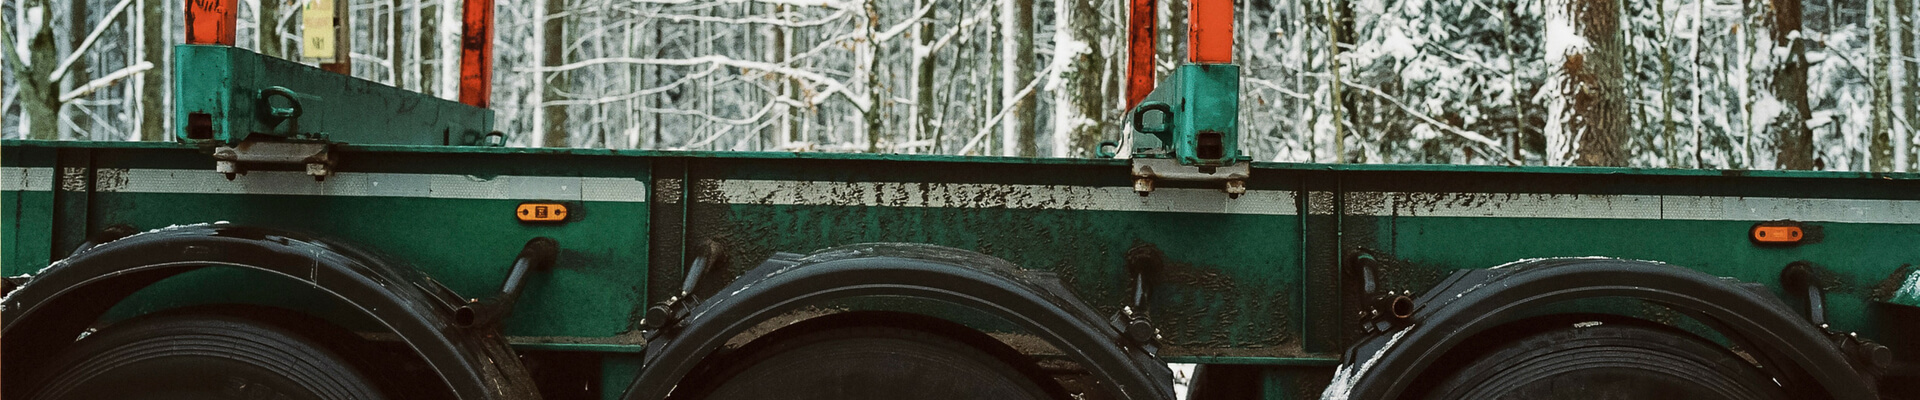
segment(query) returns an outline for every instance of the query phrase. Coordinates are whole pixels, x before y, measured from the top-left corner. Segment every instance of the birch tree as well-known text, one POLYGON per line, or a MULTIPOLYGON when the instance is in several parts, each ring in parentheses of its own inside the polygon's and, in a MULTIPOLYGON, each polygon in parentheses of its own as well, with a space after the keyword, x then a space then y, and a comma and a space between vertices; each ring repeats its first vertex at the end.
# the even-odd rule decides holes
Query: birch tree
POLYGON ((1621 60, 1626 49, 1619 35, 1620 3, 1616 0, 1555 0, 1547 6, 1546 50, 1549 64, 1558 69, 1549 84, 1552 95, 1547 128, 1549 159, 1552 163, 1588 166, 1624 166, 1626 159, 1623 148, 1629 123, 1622 85, 1621 60))

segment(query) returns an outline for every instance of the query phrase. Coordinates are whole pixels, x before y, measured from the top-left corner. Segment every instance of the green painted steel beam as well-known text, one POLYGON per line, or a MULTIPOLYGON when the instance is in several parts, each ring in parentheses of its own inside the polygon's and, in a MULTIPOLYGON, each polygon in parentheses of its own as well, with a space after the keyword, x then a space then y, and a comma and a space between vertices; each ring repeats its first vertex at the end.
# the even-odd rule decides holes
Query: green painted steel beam
POLYGON ((478 145, 493 128, 493 111, 344 75, 234 47, 206 45, 180 45, 175 48, 175 89, 176 137, 187 143, 233 145, 261 134, 273 139, 328 141, 336 143, 413 145, 478 145))

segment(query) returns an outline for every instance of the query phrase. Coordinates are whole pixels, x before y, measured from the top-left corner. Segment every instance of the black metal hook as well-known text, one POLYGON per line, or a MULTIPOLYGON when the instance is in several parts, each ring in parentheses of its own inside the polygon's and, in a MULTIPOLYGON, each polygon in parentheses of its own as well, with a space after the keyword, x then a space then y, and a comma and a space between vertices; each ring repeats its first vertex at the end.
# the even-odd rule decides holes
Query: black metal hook
POLYGON ((642 328, 656 334, 673 323, 685 317, 686 313, 700 303, 700 298, 694 293, 709 269, 726 264, 726 247, 718 241, 707 241, 704 254, 695 258, 689 267, 679 292, 662 302, 648 308, 647 315, 642 321, 642 328))
POLYGON ((493 296, 467 303, 456 310, 454 324, 462 328, 485 327, 493 326, 511 315, 515 303, 524 288, 528 273, 535 270, 544 271, 550 268, 559 250, 556 240, 545 237, 536 237, 527 242, 515 260, 502 284, 501 290, 493 296))

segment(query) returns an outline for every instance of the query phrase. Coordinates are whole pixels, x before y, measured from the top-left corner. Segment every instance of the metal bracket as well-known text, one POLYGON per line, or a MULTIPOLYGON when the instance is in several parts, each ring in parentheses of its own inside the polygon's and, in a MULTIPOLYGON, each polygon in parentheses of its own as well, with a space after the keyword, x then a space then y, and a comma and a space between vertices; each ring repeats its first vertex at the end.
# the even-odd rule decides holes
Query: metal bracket
POLYGON ((1166 158, 1134 158, 1130 159, 1132 174, 1135 178, 1135 191, 1142 196, 1147 196, 1154 190, 1154 180, 1217 182, 1223 182, 1223 191, 1233 198, 1246 194, 1245 180, 1249 178, 1251 170, 1250 162, 1242 161, 1219 167, 1208 167, 1184 165, 1174 159, 1166 158))
POLYGON ((214 149, 213 156, 216 161, 216 172, 225 174, 229 180, 235 179, 236 174, 244 173, 241 163, 278 164, 304 164, 306 174, 312 176, 317 180, 324 180, 326 176, 331 175, 336 160, 330 155, 331 144, 322 142, 292 142, 253 140, 246 140, 233 147, 221 146, 214 149))

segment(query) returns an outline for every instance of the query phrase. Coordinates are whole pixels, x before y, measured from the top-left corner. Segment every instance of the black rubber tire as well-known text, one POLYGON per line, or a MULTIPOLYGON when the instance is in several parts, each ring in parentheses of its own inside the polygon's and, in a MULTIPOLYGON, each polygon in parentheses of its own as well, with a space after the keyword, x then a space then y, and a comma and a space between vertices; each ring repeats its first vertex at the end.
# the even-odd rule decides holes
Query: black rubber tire
POLYGON ((1755 367, 1724 348, 1683 332, 1660 327, 1627 324, 1582 322, 1578 325, 1565 325, 1510 341, 1462 364, 1430 366, 1430 370, 1458 371, 1438 382, 1423 398, 1431 400, 1471 399, 1592 399, 1781 400, 1789 398, 1781 387, 1755 367))
POLYGON ((870 399, 1046 399, 1054 397, 1025 372, 988 352, 940 335, 904 328, 864 326, 860 327, 833 328, 781 339, 756 349, 750 344, 746 354, 732 360, 715 375, 693 389, 704 393, 690 397, 713 399, 781 399, 798 400, 821 399, 851 400, 870 399))
POLYGON ((240 316, 221 314, 178 314, 141 317, 112 325, 82 339, 56 357, 31 399, 201 399, 378 400, 386 398, 373 382, 330 349, 291 330, 240 316))

